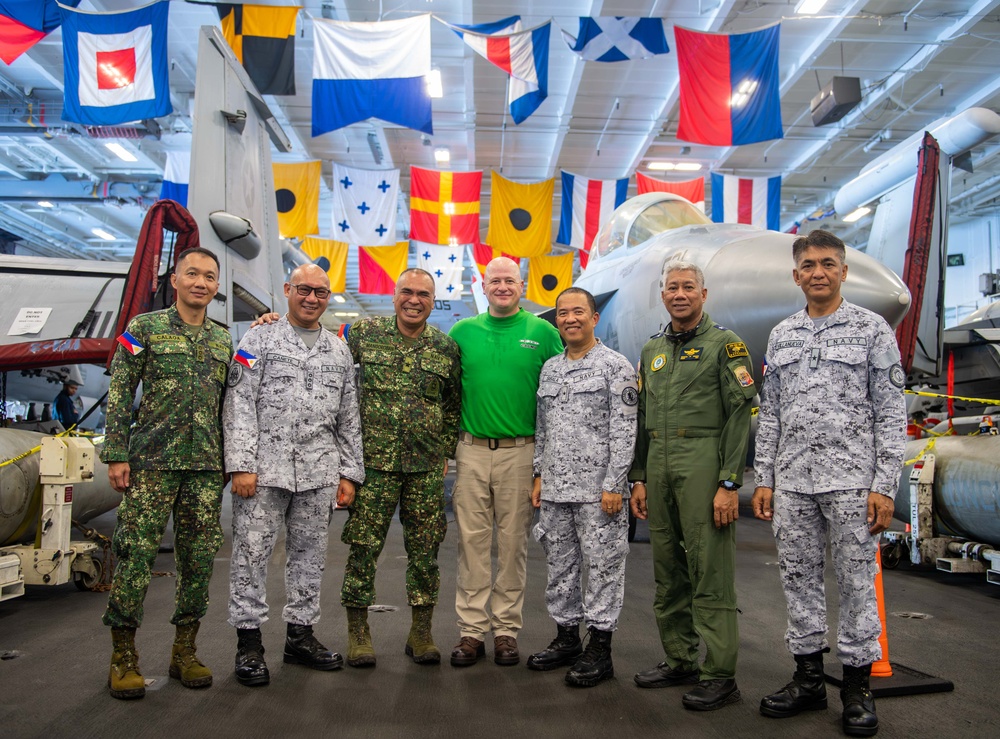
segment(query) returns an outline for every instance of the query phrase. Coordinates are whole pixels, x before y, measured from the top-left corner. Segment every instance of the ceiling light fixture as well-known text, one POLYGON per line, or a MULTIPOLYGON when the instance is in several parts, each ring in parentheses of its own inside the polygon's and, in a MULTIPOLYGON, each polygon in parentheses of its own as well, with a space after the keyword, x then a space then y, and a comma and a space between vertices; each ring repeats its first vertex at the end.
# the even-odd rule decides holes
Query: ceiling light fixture
POLYGON ((107 241, 112 241, 116 240, 116 237, 110 233, 100 228, 91 228, 91 233, 100 238, 107 241))
POLYGON ((863 205, 842 218, 845 223, 853 223, 859 220, 863 217, 871 212, 871 208, 863 205))
POLYGON ((54 204, 48 201, 38 201, 37 205, 44 208, 55 208, 54 204))
POLYGON ((680 171, 698 171, 702 169, 702 164, 697 162, 681 162, 676 164, 675 170, 680 171))
POLYGON ((646 168, 651 171, 697 171, 701 170, 703 165, 697 162, 681 162, 677 163, 673 162, 657 161, 647 163, 646 168))
POLYGON ((334 301, 342 304, 346 302, 345 296, 341 295, 338 294, 333 296, 334 301))
POLYGON ((450 162, 450 153, 449 149, 445 147, 435 149, 434 153, 435 161, 439 164, 445 164, 450 162))
POLYGON ((730 101, 731 107, 736 108, 742 107, 749 99, 758 87, 758 81, 746 79, 742 81, 730 101))
POLYGON ((796 14, 809 15, 817 13, 825 6, 827 0, 801 0, 796 6, 794 11, 796 14))
POLYGON ((138 162, 138 158, 120 144, 116 142, 105 142, 105 147, 114 153, 122 160, 128 162, 138 162))
POLYGON ((440 69, 431 69, 429 73, 425 77, 426 90, 429 97, 438 99, 443 97, 443 90, 442 79, 440 69))

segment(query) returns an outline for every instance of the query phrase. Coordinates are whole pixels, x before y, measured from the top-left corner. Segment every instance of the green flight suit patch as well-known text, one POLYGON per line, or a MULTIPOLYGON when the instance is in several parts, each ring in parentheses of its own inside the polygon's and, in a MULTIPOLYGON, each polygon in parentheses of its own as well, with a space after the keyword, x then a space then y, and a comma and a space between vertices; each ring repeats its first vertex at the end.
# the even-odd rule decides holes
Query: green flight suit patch
POLYGON ((652 361, 650 366, 651 370, 655 372, 658 371, 664 367, 666 363, 666 354, 659 354, 654 357, 652 361))
POLYGON ((728 358, 746 357, 750 355, 744 342, 735 342, 733 343, 727 343, 725 347, 728 358))

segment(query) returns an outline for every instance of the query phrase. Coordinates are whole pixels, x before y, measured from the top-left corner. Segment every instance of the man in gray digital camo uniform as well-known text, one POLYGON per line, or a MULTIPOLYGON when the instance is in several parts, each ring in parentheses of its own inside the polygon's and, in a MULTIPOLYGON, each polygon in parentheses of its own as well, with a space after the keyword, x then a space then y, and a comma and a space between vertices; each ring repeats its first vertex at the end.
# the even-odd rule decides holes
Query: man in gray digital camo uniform
POLYGON ((834 235, 818 230, 793 241, 794 278, 805 294, 807 307, 782 322, 770 333, 756 439, 756 488, 751 502, 756 517, 772 521, 788 612, 786 643, 798 666, 789 685, 760 701, 762 715, 780 718, 827 707, 822 654, 828 649, 824 582, 825 551, 828 538, 837 574, 840 598, 837 653, 844 667, 842 726, 849 736, 872 736, 879 727, 869 683, 872 662, 882 656, 878 640, 881 629, 874 586, 877 535, 890 524, 904 451, 906 415, 902 390, 905 378, 894 333, 882 318, 841 298, 841 286, 848 273, 844 243, 834 235))
POLYGON ((265 597, 267 567, 279 528, 286 526, 286 603, 282 615, 288 626, 283 661, 325 671, 342 667, 343 657, 323 646, 313 634, 313 625, 320 619, 320 586, 325 565, 330 518, 336 503, 351 504, 356 486, 364 481, 359 410, 351 356, 345 344, 318 324, 330 298, 329 277, 319 266, 308 264, 294 270, 284 288, 289 307, 287 316, 273 324, 256 326, 243 337, 229 372, 229 388, 223 410, 226 470, 233 474, 233 544, 229 622, 239 631, 235 673, 240 684, 258 686, 270 683, 259 629, 269 613, 265 597))
POLYGON ((599 318, 593 296, 585 290, 571 287, 559 294, 556 303, 556 325, 567 346, 566 351, 547 360, 540 375, 535 436, 533 505, 542 509, 534 532, 546 553, 548 569, 546 605, 557 626, 557 635, 548 648, 528 658, 529 669, 548 670, 572 663, 565 679, 570 686, 591 687, 614 674, 610 644, 623 603, 626 559, 628 548, 627 475, 634 454, 638 397, 635 371, 625 357, 601 344, 593 333, 599 318), (585 620, 591 637, 584 651, 579 636, 580 620, 585 620), (587 557, 587 592, 581 596, 583 559, 587 557))

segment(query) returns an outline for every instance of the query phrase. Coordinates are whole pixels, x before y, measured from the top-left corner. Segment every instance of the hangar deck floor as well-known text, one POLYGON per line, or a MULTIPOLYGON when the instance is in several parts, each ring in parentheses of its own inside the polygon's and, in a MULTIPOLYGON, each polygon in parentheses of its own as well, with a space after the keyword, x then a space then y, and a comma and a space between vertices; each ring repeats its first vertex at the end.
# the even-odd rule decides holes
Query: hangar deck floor
MULTIPOLYGON (((671 735, 689 737, 839 737, 840 701, 831 687, 830 709, 783 720, 766 719, 758 713, 759 699, 786 683, 794 666, 783 645, 785 616, 769 525, 753 519, 744 504, 738 526, 738 590, 741 610, 740 703, 706 714, 685 711, 680 704, 682 689, 640 690, 632 683, 633 672, 653 666, 662 658, 651 610, 653 591, 651 555, 642 524, 629 556, 625 607, 613 646, 616 677, 590 690, 566 687, 562 670, 544 673, 493 664, 488 647, 487 659, 470 668, 451 668, 446 656, 457 639, 453 607, 457 539, 453 524, 441 549, 442 593, 433 631, 446 660, 439 666, 416 666, 402 652, 410 620, 403 587, 405 557, 398 520, 393 524, 378 575, 379 602, 399 608, 371 614, 370 620, 378 656, 378 668, 323 673, 281 663, 284 543, 280 541, 267 579, 274 617, 263 628, 272 681, 266 689, 241 687, 231 673, 236 634, 226 622, 231 509, 227 500, 223 516, 227 540, 219 554, 211 589, 212 603, 199 637, 199 654, 215 672, 215 685, 208 690, 188 690, 166 677, 174 579, 154 577, 146 602, 146 621, 138 640, 144 675, 154 680, 144 700, 124 702, 109 698, 105 685, 111 640, 100 622, 105 595, 78 592, 73 585, 29 589, 25 596, 0 605, 0 735, 9 739, 24 737, 210 737, 333 736, 356 737, 586 737, 671 735)), ((954 681, 955 692, 879 699, 880 737, 997 737, 1000 729, 995 687, 1000 681, 996 626, 1000 621, 1000 590, 979 576, 918 572, 904 566, 885 573, 891 661, 954 681)), ((335 514, 323 593, 324 615, 316 631, 327 646, 342 652, 346 649, 345 616, 338 599, 346 550, 339 537, 346 513, 335 514)), ((530 542, 525 622, 519 641, 523 656, 546 646, 555 630, 544 609, 544 556, 538 543, 530 542)), ((160 554, 156 569, 173 571, 172 554, 160 554)), ((114 512, 91 523, 110 534, 114 512)))

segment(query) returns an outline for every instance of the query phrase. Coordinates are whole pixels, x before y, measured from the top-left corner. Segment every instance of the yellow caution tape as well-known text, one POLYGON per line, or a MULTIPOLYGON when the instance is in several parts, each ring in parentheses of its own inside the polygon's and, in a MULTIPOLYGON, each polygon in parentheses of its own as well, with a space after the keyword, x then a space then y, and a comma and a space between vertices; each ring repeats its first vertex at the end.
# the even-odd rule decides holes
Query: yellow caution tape
POLYGON ((905 390, 904 393, 925 397, 930 397, 943 398, 984 404, 987 405, 995 405, 1000 406, 1000 400, 994 399, 973 398, 967 397, 944 394, 927 392, 923 391, 905 390))
POLYGON ((931 438, 929 441, 914 458, 904 461, 903 466, 907 466, 912 465, 933 449, 937 438, 931 438))
POLYGON ((41 446, 39 445, 11 459, 1 462, 0 463, 0 468, 13 464, 34 454, 40 452, 41 446))

